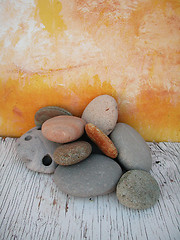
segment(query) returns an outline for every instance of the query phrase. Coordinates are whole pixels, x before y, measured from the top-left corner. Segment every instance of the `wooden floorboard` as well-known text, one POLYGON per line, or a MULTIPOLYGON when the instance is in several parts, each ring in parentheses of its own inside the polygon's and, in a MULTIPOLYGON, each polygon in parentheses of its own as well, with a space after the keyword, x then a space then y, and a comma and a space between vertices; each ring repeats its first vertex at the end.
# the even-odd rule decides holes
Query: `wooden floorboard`
POLYGON ((41 240, 59 240, 87 240, 146 240, 154 240, 158 239, 163 240, 176 240, 180 239, 179 211, 180 209, 179 167, 180 163, 180 143, 148 143, 151 149, 153 160, 153 165, 151 173, 155 178, 159 184, 161 191, 161 195, 157 204, 153 207, 149 209, 141 211, 134 210, 123 207, 118 201, 114 192, 105 196, 100 196, 92 198, 80 198, 69 196, 59 191, 53 181, 52 176, 33 172, 27 169, 18 157, 14 147, 16 139, 8 138, 4 139, 0 137, 0 240, 41 240))

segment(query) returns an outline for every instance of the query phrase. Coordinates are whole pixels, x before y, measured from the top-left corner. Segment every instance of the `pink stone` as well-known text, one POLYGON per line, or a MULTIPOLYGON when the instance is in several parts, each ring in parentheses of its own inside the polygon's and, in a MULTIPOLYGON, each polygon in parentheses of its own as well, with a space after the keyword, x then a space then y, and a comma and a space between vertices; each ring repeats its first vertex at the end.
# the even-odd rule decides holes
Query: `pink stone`
POLYGON ((85 128, 86 121, 80 118, 73 116, 58 116, 53 118, 52 118, 44 122, 42 126, 42 133, 44 136, 46 138, 51 141, 59 143, 67 143, 75 140, 79 138, 83 135, 84 131, 84 126, 85 128))

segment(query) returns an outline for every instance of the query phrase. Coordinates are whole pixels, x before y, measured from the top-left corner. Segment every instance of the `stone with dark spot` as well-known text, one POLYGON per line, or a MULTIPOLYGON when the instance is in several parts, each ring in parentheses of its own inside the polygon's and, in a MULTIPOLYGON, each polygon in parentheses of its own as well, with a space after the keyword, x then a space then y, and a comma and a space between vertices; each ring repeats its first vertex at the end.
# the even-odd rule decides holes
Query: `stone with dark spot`
POLYGON ((26 165, 27 168, 34 171, 45 173, 53 173, 57 165, 53 160, 53 154, 56 148, 60 146, 60 144, 55 143, 48 140, 43 136, 40 130, 39 131, 37 126, 27 132, 19 138, 17 140, 16 145, 15 147, 18 155, 21 159, 26 165))
POLYGON ((83 112, 82 117, 87 123, 91 123, 95 125, 97 127, 103 132, 107 135, 109 135, 113 130, 117 122, 118 116, 117 103, 115 99, 112 96, 108 95, 100 95, 92 100, 86 107, 83 112))
POLYGON ((75 196, 80 197, 91 197, 99 195, 103 195, 111 192, 115 190, 117 182, 121 176, 122 172, 121 167, 113 160, 103 155, 92 154, 86 159, 76 164, 69 166, 58 166, 55 171, 54 176, 54 182, 62 192, 75 196))
POLYGON ((152 207, 157 201, 159 199, 160 191, 158 184, 154 178, 148 172, 141 170, 131 170, 122 175, 122 176, 117 184, 116 193, 118 199, 121 204, 129 208, 138 209, 146 209, 152 207))
POLYGON ((73 115, 70 112, 65 109, 61 108, 57 106, 48 106, 46 107, 41 108, 35 113, 35 117, 34 118, 36 126, 40 126, 47 120, 56 116, 65 115, 73 115))
POLYGON ((90 155, 92 151, 92 147, 91 146, 88 142, 82 141, 77 141, 75 142, 64 144, 58 147, 55 151, 53 155, 54 160, 57 164, 62 165, 70 165, 75 164, 85 159, 90 155))

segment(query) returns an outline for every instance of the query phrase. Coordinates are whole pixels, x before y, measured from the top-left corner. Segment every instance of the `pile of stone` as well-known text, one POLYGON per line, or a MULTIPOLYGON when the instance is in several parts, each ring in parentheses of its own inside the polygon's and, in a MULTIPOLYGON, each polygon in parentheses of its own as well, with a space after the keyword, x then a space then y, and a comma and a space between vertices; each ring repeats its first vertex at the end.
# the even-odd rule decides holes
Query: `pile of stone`
POLYGON ((152 159, 149 147, 139 133, 130 126, 124 123, 117 123, 118 115, 117 103, 115 99, 108 95, 100 95, 91 101, 85 109, 81 117, 72 116, 70 112, 62 108, 55 106, 44 107, 38 110, 35 115, 35 121, 36 127, 30 130, 19 138, 16 143, 16 149, 19 156, 26 165, 28 169, 43 173, 54 173, 54 182, 62 192, 75 196, 88 198, 96 196, 110 193, 116 190, 117 197, 120 203, 127 207, 135 209, 145 209, 154 205, 158 199, 160 194, 159 186, 156 181, 149 172, 152 165, 152 159))

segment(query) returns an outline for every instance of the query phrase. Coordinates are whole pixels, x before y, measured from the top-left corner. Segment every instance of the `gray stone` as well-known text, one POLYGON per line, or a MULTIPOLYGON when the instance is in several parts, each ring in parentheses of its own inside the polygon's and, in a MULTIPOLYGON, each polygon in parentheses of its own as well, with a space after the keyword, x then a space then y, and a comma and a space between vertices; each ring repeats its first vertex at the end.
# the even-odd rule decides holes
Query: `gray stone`
POLYGON ((100 95, 92 100, 86 107, 83 112, 82 117, 87 123, 92 123, 107 135, 109 135, 113 130, 117 122, 118 116, 117 102, 116 101, 112 96, 108 95, 100 95))
POLYGON ((108 157, 101 155, 95 154, 91 154, 88 158, 81 162, 70 166, 58 166, 55 171, 54 176, 54 181, 60 190, 65 193, 75 196, 82 197, 90 197, 99 195, 103 195, 111 192, 115 190, 118 181, 122 173, 121 167, 113 160, 108 157))
POLYGON ((76 141, 71 143, 65 144, 63 144, 56 149, 53 155, 53 158, 56 163, 60 165, 70 165, 75 164, 85 159, 90 155, 92 151, 92 147, 91 146, 88 142, 82 141, 76 141))
POLYGON ((141 170, 131 170, 123 174, 117 185, 116 194, 118 199, 121 204, 129 208, 138 209, 146 209, 152 207, 157 201, 159 199, 160 191, 158 184, 154 178, 148 172, 141 170))
POLYGON ((36 126, 40 126, 47 120, 52 118, 56 116, 65 115, 73 115, 70 112, 65 109, 61 108, 57 106, 45 106, 47 107, 40 108, 36 113, 34 119, 36 126))
POLYGON ((37 127, 35 127, 27 132, 18 139, 17 140, 16 145, 16 149, 17 153, 22 160, 26 165, 27 168, 34 171, 45 173, 53 173, 57 165, 53 160, 53 154, 55 150, 60 144, 55 143, 48 140, 42 135, 41 130, 37 127))
POLYGON ((117 149, 119 154, 118 155, 118 160, 121 166, 122 165, 125 169, 129 170, 133 169, 137 169, 149 171, 151 169, 152 163, 152 159, 151 155, 150 150, 147 144, 138 132, 130 126, 124 123, 117 123, 115 128, 111 134, 110 133, 110 137, 117 149))

